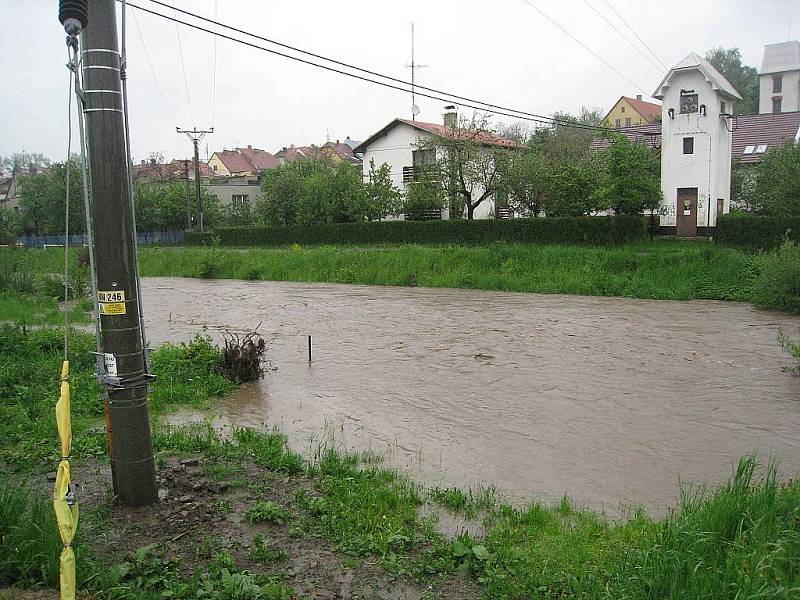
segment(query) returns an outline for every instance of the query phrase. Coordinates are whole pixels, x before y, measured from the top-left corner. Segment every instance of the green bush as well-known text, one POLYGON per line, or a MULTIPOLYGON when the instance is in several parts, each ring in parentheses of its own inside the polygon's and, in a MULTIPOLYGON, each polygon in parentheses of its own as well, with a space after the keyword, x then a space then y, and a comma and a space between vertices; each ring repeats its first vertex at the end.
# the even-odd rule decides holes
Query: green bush
POLYGON ((800 241, 800 217, 775 217, 755 215, 739 212, 721 216, 718 220, 714 237, 716 243, 728 246, 768 250, 779 246, 787 235, 795 241, 800 241))
POLYGON ((753 289, 753 303, 757 306, 763 308, 800 313, 800 245, 787 238, 776 251, 759 257, 760 267, 759 274, 753 289))
MULTIPOLYGON (((518 243, 611 245, 646 239, 647 233, 646 219, 639 216, 618 216, 614 217, 587 217, 533 218, 502 220, 389 221, 261 228, 253 227, 222 228, 214 231, 213 236, 224 246, 283 246, 297 243, 305 245, 372 244, 452 244, 475 245, 499 241, 518 243)), ((187 245, 211 244, 213 234, 191 232, 186 235, 187 245)))

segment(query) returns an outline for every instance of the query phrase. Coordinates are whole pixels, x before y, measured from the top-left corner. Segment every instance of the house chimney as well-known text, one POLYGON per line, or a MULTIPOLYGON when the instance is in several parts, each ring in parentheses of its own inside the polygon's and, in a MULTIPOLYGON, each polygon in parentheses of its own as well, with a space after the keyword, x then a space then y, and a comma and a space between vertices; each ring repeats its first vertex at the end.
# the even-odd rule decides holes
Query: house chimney
POLYGON ((445 127, 451 129, 456 129, 458 125, 458 114, 454 105, 449 105, 444 107, 444 111, 443 120, 445 127))
MULTIPOLYGON (((252 145, 248 144, 247 147, 248 150, 252 150, 252 145)), ((641 97, 638 98, 641 99, 641 97)))
POLYGON ((642 96, 641 94, 637 94, 636 97, 636 99, 641 101, 642 100, 642 96))

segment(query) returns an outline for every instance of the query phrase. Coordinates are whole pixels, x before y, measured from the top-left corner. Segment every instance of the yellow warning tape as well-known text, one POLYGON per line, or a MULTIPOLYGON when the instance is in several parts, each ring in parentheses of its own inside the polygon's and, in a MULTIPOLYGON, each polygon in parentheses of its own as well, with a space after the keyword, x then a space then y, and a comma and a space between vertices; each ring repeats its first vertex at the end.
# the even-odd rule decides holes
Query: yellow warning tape
POLYGON ((77 528, 78 520, 78 506, 71 487, 70 467, 68 458, 70 454, 72 441, 70 399, 69 372, 69 361, 65 360, 62 365, 60 397, 55 408, 57 425, 61 446, 61 460, 59 464, 55 484, 53 502, 59 531, 63 546, 60 558, 60 582, 61 600, 75 600, 76 591, 75 556, 71 545, 77 528))

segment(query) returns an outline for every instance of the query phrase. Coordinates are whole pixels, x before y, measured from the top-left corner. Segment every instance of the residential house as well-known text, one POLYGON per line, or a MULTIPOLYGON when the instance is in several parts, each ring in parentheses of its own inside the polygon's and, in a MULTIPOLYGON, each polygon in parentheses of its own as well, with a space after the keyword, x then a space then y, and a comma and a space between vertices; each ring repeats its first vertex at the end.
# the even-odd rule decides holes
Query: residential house
POLYGON ((759 74, 759 114, 776 113, 800 111, 800 41, 789 41, 781 43, 766 45, 759 74))
POLYGON ((10 177, 0 178, 0 208, 4 208, 18 212, 20 209, 20 200, 19 179, 14 173, 10 177))
POLYGON ((209 160, 209 164, 215 176, 250 176, 257 175, 265 170, 275 168, 281 164, 280 160, 268 152, 249 145, 245 148, 237 148, 233 150, 225 150, 213 153, 209 160))
POLYGON ((261 188, 259 180, 257 176, 233 176, 229 177, 216 177, 209 179, 206 183, 206 188, 208 192, 216 197, 221 207, 232 206, 230 207, 242 209, 247 207, 254 208, 256 204, 261 198, 261 188))
MULTIPOLYGON (((392 183, 403 191, 414 181, 419 170, 415 168, 432 160, 429 150, 421 150, 417 148, 419 141, 436 136, 450 137, 467 135, 485 145, 509 148, 517 148, 516 142, 488 132, 476 132, 457 128, 457 112, 446 109, 443 123, 439 124, 396 118, 358 145, 354 151, 363 155, 363 164, 367 165, 374 160, 376 166, 389 164, 392 183)), ((475 211, 475 218, 486 218, 495 213, 491 202, 483 202, 475 211)), ((477 198, 483 190, 473 190, 473 196, 477 198)), ((446 209, 441 218, 450 218, 446 209)), ((405 218, 401 214, 397 218, 405 218)))
POLYGON ((625 127, 638 126, 648 124, 658 120, 661 115, 661 105, 643 100, 640 94, 633 98, 625 96, 621 96, 604 118, 602 124, 607 127, 625 127))

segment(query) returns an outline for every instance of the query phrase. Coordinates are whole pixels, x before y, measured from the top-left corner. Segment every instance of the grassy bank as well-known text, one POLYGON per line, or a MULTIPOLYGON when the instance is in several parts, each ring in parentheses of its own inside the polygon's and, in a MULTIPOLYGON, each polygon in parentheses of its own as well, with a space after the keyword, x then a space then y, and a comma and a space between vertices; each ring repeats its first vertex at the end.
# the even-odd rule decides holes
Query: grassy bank
MULTIPOLYGON (((545 246, 496 243, 485 246, 372 246, 367 248, 340 246, 237 250, 217 248, 144 248, 141 252, 141 268, 143 276, 172 276, 287 281, 354 283, 376 285, 441 287, 664 299, 709 299, 750 301, 761 268, 758 256, 738 250, 720 247, 706 242, 661 240, 614 247, 545 246)), ((14 260, 31 272, 49 272, 57 268, 59 254, 48 250, 0 253, 0 260, 14 260)))
MULTIPOLYGON (((187 345, 165 345, 153 352, 153 369, 161 381, 151 392, 159 476, 169 495, 157 508, 130 511, 112 505, 97 383, 92 379, 91 336, 72 332, 72 373, 75 432, 74 474, 80 484, 81 519, 77 544, 79 586, 94 598, 152 600, 165 598, 284 599, 345 592, 345 596, 382 597, 401 589, 420 597, 467 598, 624 598, 628 599, 699 598, 797 598, 800 588, 800 480, 780 483, 773 467, 759 472, 754 458, 744 458, 727 483, 714 490, 685 491, 678 505, 664 520, 637 513, 618 523, 564 500, 554 507, 536 503, 520 508, 501 503, 490 490, 425 489, 395 471, 383 468, 375 455, 344 455, 322 447, 311 461, 288 450, 286 437, 277 432, 242 429, 225 438, 209 424, 167 428, 156 416, 180 404, 203 405, 234 387, 219 374, 220 352, 202 337, 187 345), (420 516, 422 508, 459 513, 483 525, 484 534, 446 537, 437 530, 434 518, 420 516)), ((0 473, 0 585, 56 586, 59 545, 43 472, 51 470, 57 458, 52 408, 57 395, 62 333, 57 329, 27 330, 7 325, 0 328, 0 473)))

